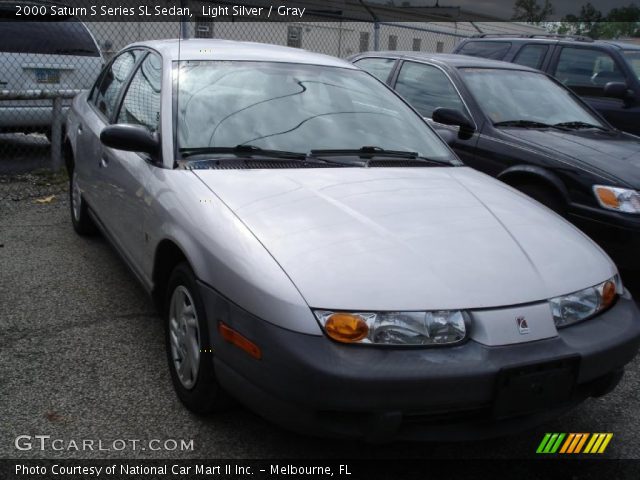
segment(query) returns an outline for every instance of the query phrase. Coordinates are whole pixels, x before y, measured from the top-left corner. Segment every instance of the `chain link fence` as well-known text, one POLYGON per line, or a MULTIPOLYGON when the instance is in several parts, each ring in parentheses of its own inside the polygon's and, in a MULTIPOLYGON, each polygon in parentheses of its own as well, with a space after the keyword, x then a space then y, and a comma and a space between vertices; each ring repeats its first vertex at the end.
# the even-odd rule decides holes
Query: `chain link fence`
POLYGON ((427 52, 451 52, 461 39, 485 31, 508 32, 510 24, 481 25, 470 22, 430 22, 400 23, 378 21, 373 13, 371 21, 339 19, 324 15, 305 16, 304 21, 245 22, 218 21, 210 16, 195 15, 186 21, 162 22, 138 21, 116 22, 81 22, 70 17, 64 21, 42 22, 8 20, 0 15, 0 174, 10 171, 26 171, 40 167, 59 169, 63 162, 61 148, 65 116, 73 97, 79 92, 92 86, 104 65, 124 46, 137 41, 178 37, 227 39, 285 45, 344 58, 359 52, 371 50, 407 50, 427 52))

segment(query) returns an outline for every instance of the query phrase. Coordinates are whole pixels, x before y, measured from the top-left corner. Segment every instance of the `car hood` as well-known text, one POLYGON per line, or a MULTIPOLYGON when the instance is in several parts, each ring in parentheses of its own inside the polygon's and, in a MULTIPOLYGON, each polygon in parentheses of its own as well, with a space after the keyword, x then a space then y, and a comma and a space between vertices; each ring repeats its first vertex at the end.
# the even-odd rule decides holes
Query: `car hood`
POLYGON ((513 128, 504 128, 500 131, 508 137, 514 138, 553 154, 558 154, 573 158, 577 165, 584 165, 609 177, 614 177, 623 183, 634 188, 640 188, 640 137, 616 131, 605 132, 596 130, 585 130, 565 131, 553 129, 548 130, 513 128))
POLYGON ((480 308, 528 303, 575 291, 599 283, 617 272, 608 257, 584 235, 557 215, 502 183, 466 167, 425 168, 351 168, 244 170, 198 170, 194 172, 240 219, 272 255, 311 307, 350 310, 410 310, 480 308))

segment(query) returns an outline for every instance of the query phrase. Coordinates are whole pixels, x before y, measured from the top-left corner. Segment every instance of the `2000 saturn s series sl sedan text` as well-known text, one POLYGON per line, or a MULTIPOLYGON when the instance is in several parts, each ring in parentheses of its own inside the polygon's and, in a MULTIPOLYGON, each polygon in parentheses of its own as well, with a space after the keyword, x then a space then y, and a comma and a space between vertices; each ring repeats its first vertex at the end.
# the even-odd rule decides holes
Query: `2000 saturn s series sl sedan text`
POLYGON ((223 408, 233 396, 267 418, 294 430, 321 435, 389 439, 452 439, 500 435, 550 419, 590 396, 604 395, 617 385, 624 366, 636 355, 640 341, 640 316, 613 263, 599 247, 563 219, 515 189, 463 165, 446 144, 410 106, 377 79, 345 61, 296 49, 225 41, 169 40, 133 44, 117 55, 100 76, 92 90, 75 98, 68 121, 66 146, 73 226, 82 235, 97 227, 109 238, 165 314, 168 364, 179 399, 192 411, 205 414, 223 408))

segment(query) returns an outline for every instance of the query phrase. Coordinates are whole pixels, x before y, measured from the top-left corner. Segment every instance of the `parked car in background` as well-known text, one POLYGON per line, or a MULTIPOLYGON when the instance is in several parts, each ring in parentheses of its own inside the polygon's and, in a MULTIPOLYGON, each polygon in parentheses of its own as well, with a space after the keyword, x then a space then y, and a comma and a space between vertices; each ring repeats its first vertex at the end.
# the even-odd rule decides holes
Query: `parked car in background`
POLYGON ((113 59, 91 90, 75 98, 68 120, 66 148, 70 183, 71 222, 78 233, 87 234, 97 227, 108 237, 164 313, 168 365, 177 395, 187 408, 201 414, 224 408, 229 393, 265 417, 305 434, 382 439, 450 439, 502 435, 554 417, 590 396, 603 396, 618 384, 624 366, 635 357, 640 341, 640 313, 608 256, 580 231, 524 194, 462 164, 451 149, 407 103, 375 78, 345 61, 297 49, 252 43, 192 39, 143 42, 129 46, 113 59))
POLYGON ((466 164, 506 182, 564 216, 600 242, 616 260, 621 268, 640 269, 640 138, 617 130, 570 91, 551 77, 537 70, 509 63, 468 56, 393 52, 371 52, 355 56, 350 60, 389 84, 426 118, 443 128, 445 124, 455 126, 455 132, 447 132, 454 149, 466 164))
MULTIPOLYGON (((2 2, 0 6, 0 90, 9 95, 19 92, 45 90, 79 90, 88 88, 93 84, 103 65, 103 59, 97 44, 91 33, 83 23, 72 17, 52 17, 44 21, 23 21, 14 14, 17 4, 33 5, 37 2, 2 2)), ((33 132, 50 133, 52 120, 52 99, 28 100, 7 99, 0 101, 0 132, 33 132)), ((71 98, 63 99, 63 109, 65 113, 71 103, 71 98)))
POLYGON ((571 89, 605 117, 614 127, 640 136, 640 45, 615 41, 595 41, 587 37, 537 36, 527 36, 521 37, 482 35, 463 40, 455 49, 453 53, 506 61, 542 70, 554 76, 562 83, 571 89))

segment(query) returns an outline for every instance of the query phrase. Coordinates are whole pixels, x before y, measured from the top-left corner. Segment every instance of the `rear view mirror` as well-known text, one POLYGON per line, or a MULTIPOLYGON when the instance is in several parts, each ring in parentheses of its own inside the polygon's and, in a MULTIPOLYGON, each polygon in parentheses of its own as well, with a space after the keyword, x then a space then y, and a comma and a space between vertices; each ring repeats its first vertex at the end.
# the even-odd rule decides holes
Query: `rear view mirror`
POLYGON ((622 82, 608 82, 604 87, 604 95, 608 97, 616 98, 624 100, 631 96, 631 92, 628 88, 626 84, 622 82))
POLYGON ((462 112, 456 109, 444 108, 441 107, 434 110, 432 114, 432 119, 434 122, 446 125, 451 125, 460 127, 459 137, 469 137, 475 130, 475 126, 471 120, 462 112))
POLYGON ((120 150, 136 152, 143 152, 155 156, 159 150, 159 142, 157 136, 146 128, 142 126, 123 124, 116 124, 105 127, 101 132, 100 137, 102 144, 108 147, 120 150))

